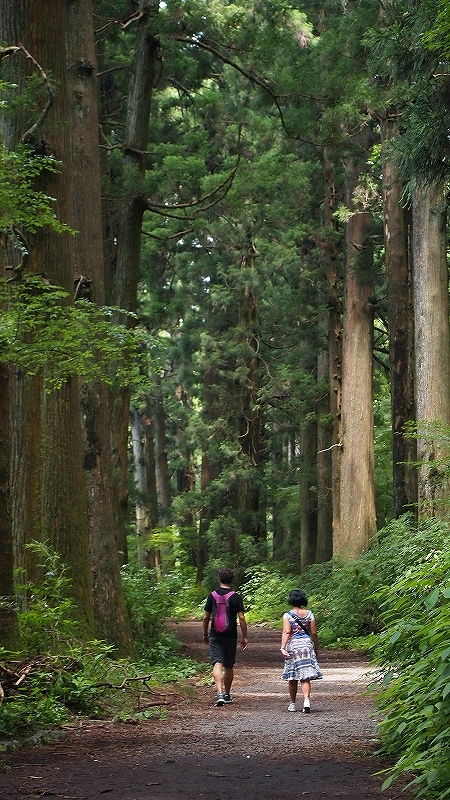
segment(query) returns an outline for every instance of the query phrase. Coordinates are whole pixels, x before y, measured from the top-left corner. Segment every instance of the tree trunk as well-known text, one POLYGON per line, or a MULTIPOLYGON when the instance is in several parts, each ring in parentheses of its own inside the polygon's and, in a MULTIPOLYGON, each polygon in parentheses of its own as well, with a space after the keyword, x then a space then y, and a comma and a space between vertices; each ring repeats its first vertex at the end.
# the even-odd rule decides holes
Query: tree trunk
POLYGON ((19 648, 19 634, 16 610, 16 603, 14 581, 14 568, 10 492, 10 458, 11 454, 10 439, 10 413, 9 368, 5 365, 0 365, 0 646, 12 650, 19 648))
MULTIPOLYGON (((141 248, 141 231, 144 212, 146 207, 141 182, 145 175, 146 159, 144 153, 148 150, 149 120, 153 88, 159 44, 151 31, 154 9, 142 0, 138 3, 139 11, 134 24, 138 27, 135 45, 135 55, 128 99, 123 166, 125 171, 135 175, 134 187, 120 203, 118 228, 111 233, 117 241, 117 251, 111 283, 111 297, 107 300, 114 306, 129 311, 136 311, 141 248)), ((127 516, 128 498, 127 480, 128 476, 128 430, 130 399, 130 390, 113 387, 111 391, 111 428, 113 463, 113 472, 116 481, 115 492, 117 497, 116 512, 119 540, 124 546, 127 516)))
POLYGON ((130 422, 134 472, 134 483, 138 493, 135 505, 138 562, 139 566, 155 569, 158 579, 162 578, 161 567, 161 557, 159 547, 155 547, 152 537, 153 528, 158 524, 158 514, 156 492, 154 446, 151 421, 146 413, 140 414, 137 408, 132 405, 130 414, 131 418, 130 422))
POLYGON ((144 500, 147 490, 147 473, 144 455, 144 442, 143 427, 140 413, 135 406, 131 406, 130 413, 130 426, 133 461, 134 484, 138 494, 135 503, 135 512, 137 545, 138 565, 142 567, 146 566, 146 560, 145 556, 147 533, 149 529, 149 514, 144 500))
POLYGON ((322 248, 324 260, 328 294, 328 314, 326 336, 327 352, 323 349, 318 366, 318 380, 329 381, 329 398, 328 411, 332 419, 330 432, 320 421, 321 411, 325 412, 326 405, 319 405, 318 444, 317 468, 318 472, 318 524, 317 557, 318 564, 331 559, 333 551, 333 541, 339 541, 340 533, 340 516, 341 422, 342 348, 341 301, 339 287, 339 269, 336 236, 337 223, 334 215, 337 208, 333 164, 326 148, 323 157, 324 183, 324 213, 323 222, 325 235, 322 248))
MULTIPOLYGON (((214 480, 218 477, 220 469, 216 458, 210 456, 210 443, 204 441, 202 454, 200 488, 202 500, 199 515, 199 532, 197 552, 197 566, 196 581, 198 585, 203 581, 205 567, 208 560, 209 553, 207 533, 212 516, 212 502, 210 498, 206 499, 208 490, 214 480)), ((203 376, 202 407, 202 421, 207 428, 217 415, 214 399, 215 399, 214 388, 217 377, 214 367, 210 364, 206 369, 203 376)))
POLYGON ((347 206, 351 211, 346 230, 346 264, 342 361, 342 450, 340 500, 341 524, 339 537, 334 543, 334 554, 346 558, 355 558, 367 549, 376 529, 374 477, 374 460, 372 382, 373 309, 371 303, 372 291, 372 251, 369 237, 371 222, 371 213, 353 207, 353 194, 359 179, 358 162, 349 158, 346 165, 347 193, 347 206))
MULTIPOLYGON (((17 378, 14 389, 17 406, 14 402, 12 493, 18 496, 13 511, 17 516, 14 522, 19 563, 25 561, 23 546, 29 538, 45 538, 59 552, 73 579, 73 594, 83 634, 92 637, 92 606, 86 490, 84 485, 81 429, 77 380, 70 381, 60 390, 44 395, 40 378, 17 378), (25 432, 29 438, 24 449, 18 452, 25 432)), ((57 211, 60 221, 67 222, 71 219, 71 200, 69 106, 66 43, 65 37, 68 21, 64 3, 52 6, 51 26, 48 19, 48 4, 42 0, 4 4, 0 32, 4 41, 16 46, 20 41, 53 82, 55 90, 46 115, 42 116, 43 105, 35 114, 34 122, 39 120, 37 127, 28 127, 27 144, 38 153, 43 151, 54 156, 62 165, 59 174, 42 174, 38 181, 38 188, 57 200, 57 211)), ((73 287, 74 263, 71 233, 40 229, 33 237, 29 255, 28 270, 71 292, 73 287)), ((30 68, 23 56, 16 55, 10 69, 17 72, 17 81, 20 86, 30 68)), ((14 122, 4 141, 13 147, 19 134, 24 134, 14 122)), ((48 91, 44 100, 50 100, 48 91)))
POLYGON ((245 369, 245 384, 240 402, 241 412, 238 417, 240 446, 247 462, 246 475, 239 480, 236 493, 240 525, 243 533, 251 535, 259 549, 261 559, 267 557, 267 540, 265 495, 263 491, 264 482, 262 474, 265 457, 265 447, 261 415, 258 398, 260 382, 258 315, 257 302, 253 289, 252 282, 257 281, 256 266, 256 248, 249 234, 249 244, 241 264, 246 276, 250 274, 250 281, 245 277, 240 306, 240 325, 242 329, 243 345, 246 350, 243 357, 245 369))
MULTIPOLYGON (((15 562, 14 557, 11 494, 11 457, 12 453, 11 406, 11 365, 0 363, 0 370, 0 646, 14 651, 20 648, 20 639, 17 614, 17 601, 15 588, 14 573, 15 562)), ((3 250, 0 251, 1 263, 1 277, 5 280, 4 267, 11 262, 9 248, 5 245, 5 261, 3 257, 3 250)), ((4 310, 0 306, 0 314, 4 310)))
MULTIPOLYGON (((412 288, 406 216, 401 196, 403 188, 395 160, 387 153, 383 161, 383 204, 389 343, 389 361, 391 396, 391 411, 393 442, 393 477, 394 511, 396 518, 407 512, 417 513, 417 473, 415 465, 417 456, 415 439, 405 436, 405 424, 414 420, 414 324, 412 288)), ((382 142, 386 145, 399 136, 399 120, 397 116, 385 116, 381 121, 382 142)))
POLYGON ((421 463, 419 471, 419 516, 448 516, 448 502, 443 504, 449 493, 448 479, 445 475, 449 458, 448 431, 450 424, 450 350, 448 272, 446 253, 446 227, 447 205, 444 187, 438 183, 427 186, 416 186, 413 199, 413 267, 415 346, 416 414, 419 433, 417 447, 418 459, 421 463), (444 436, 438 426, 444 426, 446 431, 444 436))
POLYGON ((283 428, 279 421, 275 417, 273 424, 271 447, 270 450, 272 462, 271 467, 272 477, 271 486, 272 506, 271 510, 272 520, 272 551, 268 556, 276 562, 288 557, 288 543, 289 535, 283 518, 282 509, 279 493, 275 487, 281 488, 283 485, 283 466, 286 459, 285 453, 283 428))
POLYGON ((150 415, 150 410, 151 404, 147 395, 146 410, 142 417, 144 441, 144 458, 146 470, 147 504, 149 531, 149 537, 147 542, 146 565, 150 568, 155 570, 158 580, 162 580, 162 571, 160 546, 153 538, 153 532, 159 523, 159 515, 156 478, 155 444, 154 439, 154 424, 150 415))
MULTIPOLYGON (((329 415, 329 394, 319 400, 316 407, 317 421, 317 452, 316 456, 317 484, 317 544, 314 563, 326 562, 332 558, 332 534, 333 516, 332 493, 332 443, 330 426, 323 420, 329 415)), ((329 350, 322 347, 319 352, 318 357, 317 377, 320 384, 329 382, 329 350)), ((329 345, 326 340, 325 345, 329 345)))
POLYGON ((316 465, 317 442, 316 425, 311 421, 302 426, 300 432, 300 463, 299 467, 300 479, 300 565, 302 574, 310 564, 316 563, 317 539, 317 503, 316 488, 317 484, 316 465))
POLYGON ((155 462, 156 482, 159 512, 158 526, 162 527, 168 526, 169 521, 169 511, 171 503, 171 495, 168 468, 168 456, 165 424, 164 401, 161 385, 161 380, 159 376, 153 376, 155 382, 153 391, 151 397, 151 417, 153 422, 154 430, 155 462))
MULTIPOLYGON (((91 301, 101 306, 105 301, 101 204, 100 155, 98 137, 98 88, 93 26, 93 9, 91 0, 73 0, 69 5, 69 24, 67 30, 68 69, 70 92, 71 173, 73 182, 73 227, 78 231, 74 241, 76 273, 74 277, 77 297, 81 286, 87 285, 91 301)), ((84 426, 84 468, 89 501, 89 515, 93 584, 95 627, 97 637, 115 645, 119 654, 124 657, 133 653, 131 626, 126 607, 120 575, 120 566, 127 553, 120 557, 118 551, 118 534, 114 512, 110 431, 109 393, 106 385, 99 381, 82 387, 81 397, 84 426)))

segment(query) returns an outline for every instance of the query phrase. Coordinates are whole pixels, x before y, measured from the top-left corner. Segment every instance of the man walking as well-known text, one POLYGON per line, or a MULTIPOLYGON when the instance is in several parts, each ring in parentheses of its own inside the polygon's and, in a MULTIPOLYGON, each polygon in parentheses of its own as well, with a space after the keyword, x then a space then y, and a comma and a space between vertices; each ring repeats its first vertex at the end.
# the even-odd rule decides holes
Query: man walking
POLYGON ((203 621, 203 633, 205 643, 209 643, 211 664, 213 664, 213 676, 217 692, 215 705, 219 707, 232 702, 230 691, 234 676, 234 668, 237 646, 237 620, 238 618, 242 636, 241 647, 243 651, 248 647, 247 630, 243 601, 240 594, 233 591, 231 587, 234 579, 234 571, 230 568, 221 568, 218 573, 220 585, 216 590, 208 595, 205 605, 203 621), (211 626, 208 634, 210 619, 211 626))

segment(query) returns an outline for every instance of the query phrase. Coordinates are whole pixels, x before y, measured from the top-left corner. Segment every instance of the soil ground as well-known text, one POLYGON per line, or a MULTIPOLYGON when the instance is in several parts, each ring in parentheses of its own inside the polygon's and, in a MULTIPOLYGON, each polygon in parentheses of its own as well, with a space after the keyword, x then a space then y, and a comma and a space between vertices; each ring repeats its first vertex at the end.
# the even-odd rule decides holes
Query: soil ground
MULTIPOLYGON (((280 679, 283 661, 279 651, 280 632, 261 626, 252 626, 249 631, 249 648, 244 652, 238 651, 233 688, 233 704, 220 708, 213 707, 215 688, 194 680, 188 694, 169 688, 162 701, 166 710, 166 718, 133 725, 87 720, 77 726, 65 729, 63 736, 52 743, 8 752, 2 756, 0 768, 0 800, 31 800, 42 797, 58 800, 220 800, 227 797, 237 800, 283 800, 305 798, 309 800, 391 800, 409 797, 398 784, 382 793, 383 777, 377 774, 385 766, 376 755, 376 718, 371 698, 364 691, 370 679, 366 660, 349 652, 321 651, 320 662, 324 679, 313 683, 311 714, 288 713, 287 684, 280 679)), ((208 651, 202 640, 201 622, 186 622, 176 626, 185 654, 201 661, 208 661, 208 651)))

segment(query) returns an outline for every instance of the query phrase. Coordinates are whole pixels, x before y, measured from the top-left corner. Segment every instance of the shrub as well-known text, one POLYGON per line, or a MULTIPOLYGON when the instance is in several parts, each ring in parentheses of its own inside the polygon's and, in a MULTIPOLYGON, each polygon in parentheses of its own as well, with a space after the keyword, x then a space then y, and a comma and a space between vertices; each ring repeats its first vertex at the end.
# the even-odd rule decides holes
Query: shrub
POLYGON ((384 784, 385 789, 402 774, 409 775, 417 797, 443 800, 450 797, 450 707, 448 702, 450 691, 450 650, 448 633, 450 626, 450 550, 447 539, 444 547, 425 555, 421 563, 412 567, 393 585, 381 588, 376 595, 386 628, 378 638, 374 651, 375 662, 380 665, 379 679, 374 685, 377 703, 384 715, 379 727, 382 740, 382 751, 395 759, 394 765, 386 771, 388 776, 384 784))
POLYGON ((46 544, 34 542, 30 546, 39 557, 42 580, 39 584, 22 587, 27 594, 28 602, 26 610, 19 614, 19 623, 24 647, 22 653, 12 654, 0 648, 0 676, 6 697, 0 707, 0 738, 22 738, 62 724, 77 714, 93 717, 114 716, 119 708, 122 719, 135 717, 135 707, 150 691, 150 685, 182 679, 202 670, 204 666, 178 655, 180 644, 173 631, 166 627, 167 615, 175 615, 184 602, 189 589, 182 577, 171 577, 158 585, 152 572, 124 569, 124 587, 137 641, 144 659, 138 664, 114 660, 111 655, 114 648, 101 641, 79 642, 76 637, 77 625, 73 602, 70 598, 70 580, 59 555, 46 544))

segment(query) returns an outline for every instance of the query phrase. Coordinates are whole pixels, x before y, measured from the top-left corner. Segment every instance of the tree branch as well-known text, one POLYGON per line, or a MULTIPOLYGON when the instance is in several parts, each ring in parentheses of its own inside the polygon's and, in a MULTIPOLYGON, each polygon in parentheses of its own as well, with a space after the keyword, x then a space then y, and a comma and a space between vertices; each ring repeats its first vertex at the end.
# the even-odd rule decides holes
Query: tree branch
POLYGON ((266 81, 262 78, 247 70, 215 46, 207 41, 194 36, 193 38, 175 36, 174 40, 184 43, 197 46, 202 49, 218 57, 222 62, 228 64, 250 81, 264 90, 270 97, 276 107, 283 129, 288 136, 296 141, 300 141, 317 149, 318 145, 314 142, 296 135, 289 131, 287 128, 282 110, 277 95, 266 81))
POLYGON ((42 67, 23 45, 20 43, 16 46, 11 46, 4 48, 0 48, 0 61, 4 58, 22 51, 25 56, 33 65, 37 70, 41 77, 47 93, 47 100, 44 108, 38 120, 25 132, 21 138, 21 142, 25 144, 30 143, 34 138, 38 129, 42 124, 48 114, 54 99, 54 94, 51 88, 47 75, 42 67))

